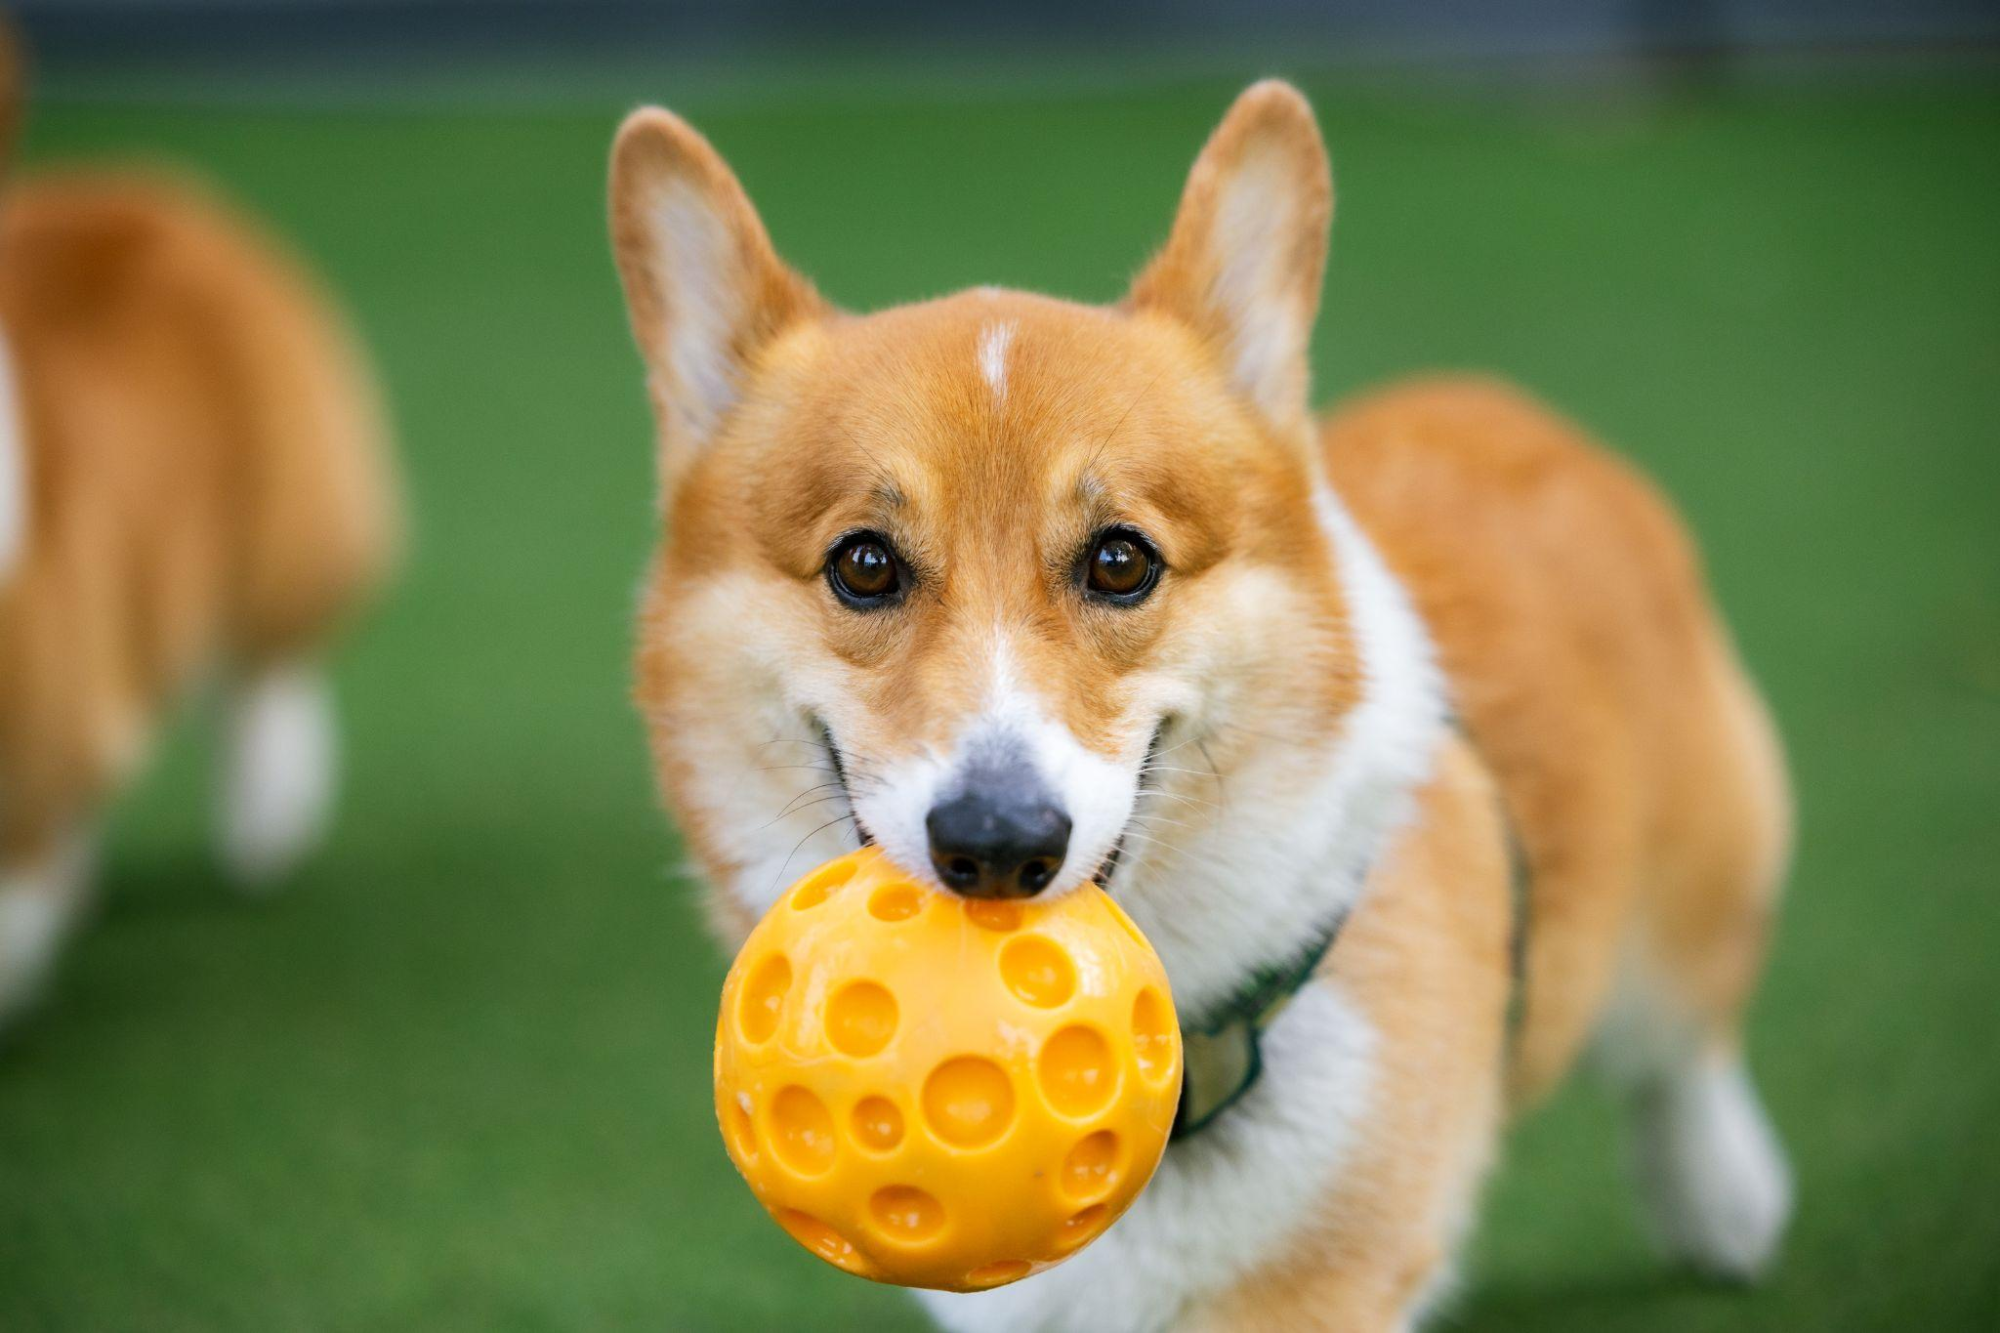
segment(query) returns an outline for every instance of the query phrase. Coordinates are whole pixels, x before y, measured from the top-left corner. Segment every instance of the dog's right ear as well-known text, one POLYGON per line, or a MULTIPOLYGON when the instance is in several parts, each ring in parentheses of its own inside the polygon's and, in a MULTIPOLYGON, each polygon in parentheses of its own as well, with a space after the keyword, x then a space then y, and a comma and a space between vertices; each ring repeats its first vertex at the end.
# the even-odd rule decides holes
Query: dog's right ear
POLYGON ((778 258, 759 218, 734 174, 705 138, 676 115, 651 106, 630 114, 616 136, 610 167, 610 220, 613 248, 635 337, 645 360, 661 441, 660 472, 668 490, 680 471, 712 439, 738 400, 748 364, 771 339, 798 320, 817 314, 823 307, 812 287, 778 258))

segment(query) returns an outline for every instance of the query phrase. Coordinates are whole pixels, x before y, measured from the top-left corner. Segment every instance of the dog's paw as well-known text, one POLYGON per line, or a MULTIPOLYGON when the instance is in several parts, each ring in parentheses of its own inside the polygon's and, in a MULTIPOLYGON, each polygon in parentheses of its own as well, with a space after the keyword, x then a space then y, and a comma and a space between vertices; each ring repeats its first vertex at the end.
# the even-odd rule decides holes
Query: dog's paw
POLYGON ((266 889, 287 874, 317 843, 326 825, 334 782, 335 740, 331 704, 323 678, 308 668, 272 672, 243 686, 230 703, 227 762, 221 796, 219 850, 226 871, 245 890, 266 889))
POLYGON ((0 1033, 6 1029, 39 998, 76 916, 82 899, 81 856, 64 855, 32 872, 0 872, 0 1033))

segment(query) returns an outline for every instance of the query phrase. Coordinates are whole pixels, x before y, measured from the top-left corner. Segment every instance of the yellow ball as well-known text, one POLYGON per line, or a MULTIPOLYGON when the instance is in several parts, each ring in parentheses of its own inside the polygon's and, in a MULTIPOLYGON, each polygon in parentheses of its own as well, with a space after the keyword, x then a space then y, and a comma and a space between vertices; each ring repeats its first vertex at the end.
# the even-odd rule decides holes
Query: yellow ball
POLYGON ((716 1108, 730 1156, 764 1206, 806 1249, 847 1271, 882 1282, 954 1290, 993 1288, 1060 1262, 1099 1234, 1128 1207, 1158 1165, 1175 1114, 1181 1075, 1180 1035, 1163 966, 1136 927, 1107 895, 1093 886, 1046 901, 968 901, 919 885, 871 847, 824 865, 787 892, 754 930, 727 976, 716 1035, 716 1108))

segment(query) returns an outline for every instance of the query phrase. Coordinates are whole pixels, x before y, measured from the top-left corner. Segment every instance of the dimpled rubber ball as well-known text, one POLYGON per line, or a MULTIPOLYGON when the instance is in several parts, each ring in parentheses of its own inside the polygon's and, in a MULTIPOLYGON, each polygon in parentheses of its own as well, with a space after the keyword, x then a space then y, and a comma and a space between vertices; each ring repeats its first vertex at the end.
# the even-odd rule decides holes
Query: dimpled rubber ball
POLYGON ((761 1202, 798 1242, 830 1264, 876 1281, 958 1291, 996 1287, 1059 1263, 1098 1235, 1128 1207, 1158 1165, 1175 1115, 1181 1075, 1181 1040, 1163 967, 1150 945, 1109 896, 1093 885, 1047 900, 967 900, 918 884, 871 847, 821 866, 784 895, 752 933, 727 976, 717 1030, 714 1093, 728 1153, 761 1202))

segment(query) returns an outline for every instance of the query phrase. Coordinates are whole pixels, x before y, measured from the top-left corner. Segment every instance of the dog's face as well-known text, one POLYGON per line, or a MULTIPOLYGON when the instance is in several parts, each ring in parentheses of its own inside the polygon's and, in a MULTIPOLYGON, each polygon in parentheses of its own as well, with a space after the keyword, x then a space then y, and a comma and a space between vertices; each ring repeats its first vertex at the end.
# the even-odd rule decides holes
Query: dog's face
POLYGON ((697 133, 664 112, 638 112, 622 130, 613 160, 614 241, 659 420, 666 541, 645 585, 638 686, 664 787, 735 928, 806 868, 865 836, 909 870, 973 896, 1046 894, 1198 851, 1200 830, 1229 821, 1228 803, 1307 775, 1359 691, 1345 602, 1315 505, 1316 479, 1305 399, 1305 344, 1317 301, 1331 188, 1311 113, 1292 90, 1267 84, 1244 95, 1197 162, 1169 243, 1118 308, 1095 308, 989 289, 858 318, 834 312, 778 260, 734 177, 697 133))

